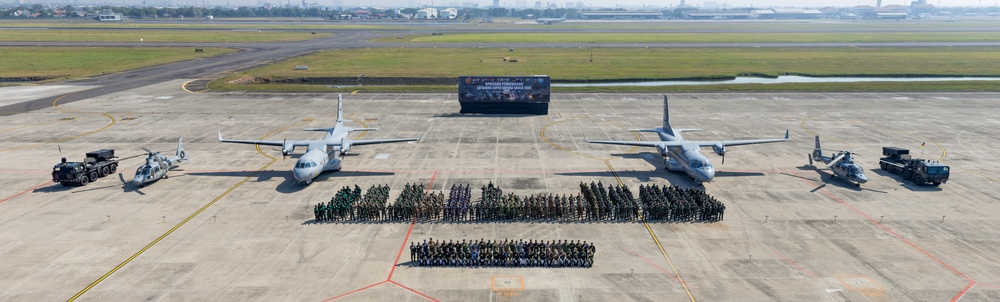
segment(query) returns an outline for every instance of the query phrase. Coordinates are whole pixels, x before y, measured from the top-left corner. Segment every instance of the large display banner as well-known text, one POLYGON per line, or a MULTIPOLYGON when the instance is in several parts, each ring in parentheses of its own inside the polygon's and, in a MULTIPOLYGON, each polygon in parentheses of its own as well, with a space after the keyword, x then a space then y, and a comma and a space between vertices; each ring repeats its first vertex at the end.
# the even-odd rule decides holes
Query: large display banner
POLYGON ((525 76, 503 77, 471 76, 460 76, 458 89, 460 102, 511 102, 534 103, 548 103, 550 99, 550 76, 525 76))

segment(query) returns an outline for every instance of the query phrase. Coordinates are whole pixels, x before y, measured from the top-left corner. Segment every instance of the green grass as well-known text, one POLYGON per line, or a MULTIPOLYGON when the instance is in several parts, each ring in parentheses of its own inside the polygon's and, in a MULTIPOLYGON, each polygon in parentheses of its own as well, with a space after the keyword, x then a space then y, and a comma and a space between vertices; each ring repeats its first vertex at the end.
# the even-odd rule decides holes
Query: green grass
POLYGON ((1000 33, 993 32, 821 32, 814 33, 481 33, 409 36, 406 40, 393 37, 383 37, 376 41, 391 42, 407 41, 417 43, 619 43, 779 43, 803 43, 832 42, 847 43, 878 42, 993 42, 1000 41, 1000 33))
POLYGON ((232 30, 81 30, 61 30, 6 30, 0 31, 0 41, 7 42, 137 42, 141 39, 145 42, 153 43, 160 42, 217 42, 221 43, 230 42, 286 42, 301 41, 331 35, 327 33, 292 32, 232 30))
MULTIPOLYGON (((658 93, 669 92, 782 92, 786 91, 807 92, 841 92, 864 91, 908 91, 921 92, 944 91, 1000 91, 1000 80, 997 81, 941 82, 891 82, 869 83, 797 83, 764 85, 758 84, 710 85, 644 87, 575 87, 571 88, 559 87, 553 87, 552 91, 556 93, 583 92, 603 93, 628 92, 658 93)), ((216 90, 271 91, 298 92, 369 92, 392 93, 400 92, 411 93, 456 93, 456 87, 443 85, 429 86, 343 86, 335 88, 323 85, 275 84, 241 85, 218 83, 212 83, 209 88, 216 90)))
POLYGON ((787 73, 815 75, 907 75, 922 74, 945 75, 1000 75, 1000 53, 993 48, 845 48, 595 48, 522 48, 510 53, 507 49, 485 48, 417 48, 330 50, 291 59, 242 73, 251 76, 270 76, 280 78, 305 77, 352 77, 363 73, 368 77, 456 77, 462 75, 520 75, 547 74, 557 81, 613 80, 620 79, 669 79, 699 77, 735 76, 742 74, 761 74, 775 76, 787 73), (296 65, 308 65, 310 70, 293 70, 296 65), (504 57, 519 60, 515 63, 502 61, 504 57))
MULTIPOLYGON (((505 49, 419 48, 332 50, 295 58, 227 77, 210 84, 211 89, 225 90, 352 91, 359 87, 347 87, 337 90, 321 85, 268 84, 264 85, 232 85, 225 82, 240 77, 296 78, 301 77, 353 77, 364 73, 368 78, 387 77, 423 77, 452 78, 463 75, 521 75, 548 74, 556 81, 703 78, 734 76, 748 74, 775 76, 788 73, 819 76, 928 75, 1000 76, 1000 53, 993 48, 843 48, 761 48, 739 49, 715 48, 696 49, 652 48, 611 48, 519 49, 512 53, 505 49), (308 65, 310 70, 293 70, 296 65, 308 65), (502 61, 504 57, 519 60, 515 63, 502 61)), ((566 91, 762 91, 779 90, 819 91, 854 90, 998 90, 997 82, 947 82, 921 83, 827 83, 756 85, 728 85, 659 87, 555 88, 566 91)), ((362 86, 360 90, 395 91, 413 91, 411 87, 362 86)), ((439 86, 421 86, 420 91, 452 91, 455 87, 439 86)))
POLYGON ((203 57, 207 57, 235 51, 231 49, 217 48, 205 48, 205 52, 194 52, 193 48, 185 47, 5 47, 0 47, 0 77, 12 77, 33 76, 67 78, 83 77, 169 63, 179 61, 203 57))

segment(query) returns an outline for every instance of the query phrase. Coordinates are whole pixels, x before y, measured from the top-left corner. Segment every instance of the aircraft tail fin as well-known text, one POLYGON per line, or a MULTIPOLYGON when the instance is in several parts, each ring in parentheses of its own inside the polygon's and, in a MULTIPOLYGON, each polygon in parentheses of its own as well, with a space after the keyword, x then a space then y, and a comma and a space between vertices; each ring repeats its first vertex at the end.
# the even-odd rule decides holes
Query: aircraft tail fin
MULTIPOLYGON (((178 143, 177 148, 175 155, 175 156, 181 160, 187 160, 186 152, 185 151, 182 144, 182 137, 181 135, 178 139, 178 143)), ((220 139, 221 137, 221 131, 220 133, 220 139)))
MULTIPOLYGON (((820 140, 820 139, 819 135, 815 136, 815 147, 812 155, 814 159, 821 160, 823 155, 822 152, 820 140)), ((787 138, 787 133, 786 136, 787 138)))
POLYGON ((338 98, 337 117, 337 124, 335 125, 339 126, 342 125, 343 121, 343 107, 342 102, 343 102, 342 98, 342 94, 338 94, 338 98))
POLYGON ((665 94, 664 96, 663 103, 663 122, 662 127, 664 132, 670 135, 675 135, 674 131, 670 125, 669 120, 668 98, 665 94))

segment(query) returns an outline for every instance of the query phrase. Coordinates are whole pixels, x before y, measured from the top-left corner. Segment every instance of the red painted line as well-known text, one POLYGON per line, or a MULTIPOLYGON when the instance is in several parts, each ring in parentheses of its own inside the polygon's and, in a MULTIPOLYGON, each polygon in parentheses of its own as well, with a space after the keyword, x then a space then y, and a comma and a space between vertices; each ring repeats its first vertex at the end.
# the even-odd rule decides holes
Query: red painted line
POLYGON ((380 282, 363 287, 349 292, 329 299, 323 301, 327 302, 335 300, 355 293, 383 284, 387 282, 388 281, 384 281, 380 282))
POLYGON ((394 273, 394 271, 397 266, 402 254, 404 249, 406 248, 406 244, 412 232, 416 219, 411 222, 409 229, 398 253, 396 259, 388 276, 385 282, 391 282, 391 279, 394 273))
POLYGON ((952 302, 956 302, 960 300, 976 283, 974 282, 970 282, 967 286, 960 291, 951 301, 952 302))
POLYGON ((45 182, 28 189, 8 197, 4 199, 0 200, 0 203, 6 202, 19 196, 34 190, 46 185, 52 183, 52 181, 45 181, 45 182))
POLYGON ((667 274, 676 277, 676 275, 674 275, 664 269, 658 265, 650 261, 636 252, 631 250, 629 250, 630 253, 638 257, 645 262, 656 268, 665 274, 667 274))
POLYGON ((977 282, 976 284, 984 286, 996 288, 1000 288, 1000 286, 995 285, 991 284, 981 283, 977 282))
POLYGON ((768 247, 770 251, 776 255, 787 263, 797 268, 801 271, 807 274, 811 277, 817 277, 816 275, 800 266, 786 257, 774 250, 769 247, 768 247))
POLYGON ((426 188, 425 192, 430 190, 431 187, 435 179, 438 172, 439 171, 435 170, 432 176, 432 177, 429 182, 428 186, 426 188))
POLYGON ((390 283, 400 287, 416 294, 428 300, 436 302, 440 302, 437 300, 425 294, 419 292, 394 281, 389 281, 390 283))
MULTIPOLYGON (((967 281, 971 282, 975 282, 975 281, 963 273, 954 268, 902 236, 889 229, 889 228, 875 220, 863 212, 854 207, 843 200, 835 196, 831 193, 823 188, 819 188, 819 190, 829 197, 860 215, 864 218, 882 229, 886 232, 902 241, 918 251, 946 268, 967 281)), ((816 183, 800 176, 796 173, 792 172, 794 175, 813 186, 816 186, 816 183)))

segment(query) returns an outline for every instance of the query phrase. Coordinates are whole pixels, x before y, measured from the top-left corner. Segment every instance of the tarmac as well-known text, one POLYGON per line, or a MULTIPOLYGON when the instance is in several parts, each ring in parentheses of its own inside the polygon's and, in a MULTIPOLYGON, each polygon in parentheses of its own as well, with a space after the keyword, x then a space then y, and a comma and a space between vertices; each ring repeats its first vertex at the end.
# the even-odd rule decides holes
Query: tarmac
MULTIPOLYGON (((421 137, 419 142, 354 147, 345 158, 344 171, 324 173, 310 186, 295 183, 289 171, 296 161, 271 148, 217 143, 218 132, 233 139, 309 139, 321 136, 299 128, 331 126, 336 119, 336 94, 192 93, 181 89, 183 78, 0 118, 0 276, 0 301, 98 300, 123 301, 423 301, 1000 301, 1000 228, 997 183, 1000 164, 988 156, 998 148, 1000 93, 718 93, 670 94, 673 126, 705 130, 686 134, 685 138, 713 140, 780 137, 789 128, 791 142, 729 148, 725 164, 707 148, 703 150, 719 172, 703 189, 727 205, 725 220, 717 223, 561 222, 477 223, 314 223, 312 207, 345 186, 389 184, 393 201, 406 183, 423 183, 436 192, 457 184, 470 184, 477 199, 480 187, 490 182, 519 195, 543 193, 576 194, 579 182, 628 185, 635 193, 640 184, 694 186, 687 176, 665 171, 656 150, 584 143, 584 139, 653 140, 652 134, 632 134, 625 129, 657 127, 663 114, 660 94, 555 94, 547 116, 460 115, 455 94, 344 94, 344 112, 349 126, 381 128, 354 137, 375 138, 421 137), (590 268, 423 268, 411 264, 406 245, 432 238, 439 240, 484 239, 582 240, 596 244, 595 264, 590 268), (122 159, 120 171, 127 180, 144 159, 143 147, 171 154, 181 134, 190 160, 168 178, 139 189, 111 175, 84 187, 64 187, 50 182, 50 168, 61 156, 80 161, 86 151, 113 147, 122 159), (881 146, 907 147, 916 155, 939 160, 952 166, 951 181, 939 187, 915 186, 876 168, 881 146), (870 180, 860 188, 807 165, 814 135, 821 135, 825 149, 856 149, 870 180)), ((0 94, 16 97, 17 91, 0 87, 0 94)))

